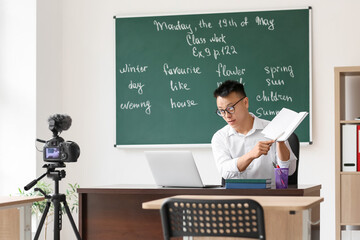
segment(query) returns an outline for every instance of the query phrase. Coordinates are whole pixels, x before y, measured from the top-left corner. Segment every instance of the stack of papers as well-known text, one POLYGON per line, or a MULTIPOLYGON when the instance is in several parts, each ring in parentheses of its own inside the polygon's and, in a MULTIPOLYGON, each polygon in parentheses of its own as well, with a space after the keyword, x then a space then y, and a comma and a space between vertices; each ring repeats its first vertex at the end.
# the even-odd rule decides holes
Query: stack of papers
POLYGON ((273 140, 282 141, 286 141, 299 125, 308 114, 307 112, 300 112, 298 113, 289 109, 285 108, 282 108, 282 109, 274 118, 263 130, 262 132, 265 136, 265 137, 273 140))
POLYGON ((226 179, 225 182, 225 188, 228 189, 263 189, 270 188, 271 186, 271 179, 226 179))

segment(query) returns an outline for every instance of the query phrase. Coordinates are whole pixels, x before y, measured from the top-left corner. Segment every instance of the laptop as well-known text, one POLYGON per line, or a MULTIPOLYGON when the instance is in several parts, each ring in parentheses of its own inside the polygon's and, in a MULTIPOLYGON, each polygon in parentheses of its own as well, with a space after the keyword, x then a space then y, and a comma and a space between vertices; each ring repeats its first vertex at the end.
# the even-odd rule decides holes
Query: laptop
POLYGON ((190 151, 146 151, 144 152, 151 170, 152 174, 157 185, 165 187, 218 187, 221 185, 204 185, 202 181, 197 167, 192 154, 190 151))

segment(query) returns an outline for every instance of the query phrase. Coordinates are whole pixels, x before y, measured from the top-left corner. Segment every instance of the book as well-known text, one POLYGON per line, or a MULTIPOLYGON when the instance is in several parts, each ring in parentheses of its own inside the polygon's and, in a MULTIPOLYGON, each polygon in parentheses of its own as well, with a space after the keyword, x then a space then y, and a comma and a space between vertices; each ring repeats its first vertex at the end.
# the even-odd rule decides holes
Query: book
POLYGON ((271 179, 225 179, 225 188, 228 189, 263 189, 270 188, 271 186, 271 179))
POLYGON ((360 125, 357 125, 357 171, 360 171, 360 125))
POLYGON ((286 141, 289 137, 295 130, 308 114, 307 112, 300 112, 298 113, 292 110, 286 108, 282 108, 281 110, 273 119, 263 130, 262 132, 265 136, 265 137, 273 140, 282 141, 286 141))
POLYGON ((357 125, 347 124, 342 126, 342 171, 347 172, 356 172, 357 170, 357 125))
POLYGON ((271 187, 271 183, 243 183, 229 182, 225 182, 225 188, 228 189, 264 189, 269 188, 271 187))
POLYGON ((253 183, 271 183, 271 179, 270 178, 268 179, 225 179, 225 183, 253 183))

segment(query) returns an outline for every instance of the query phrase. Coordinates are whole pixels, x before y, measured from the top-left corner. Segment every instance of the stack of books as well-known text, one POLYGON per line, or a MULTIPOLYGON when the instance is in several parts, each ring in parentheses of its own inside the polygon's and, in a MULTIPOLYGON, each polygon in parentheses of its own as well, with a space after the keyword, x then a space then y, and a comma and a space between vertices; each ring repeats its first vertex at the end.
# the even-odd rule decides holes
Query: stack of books
POLYGON ((226 179, 225 182, 225 188, 228 189, 264 189, 271 188, 271 179, 226 179))

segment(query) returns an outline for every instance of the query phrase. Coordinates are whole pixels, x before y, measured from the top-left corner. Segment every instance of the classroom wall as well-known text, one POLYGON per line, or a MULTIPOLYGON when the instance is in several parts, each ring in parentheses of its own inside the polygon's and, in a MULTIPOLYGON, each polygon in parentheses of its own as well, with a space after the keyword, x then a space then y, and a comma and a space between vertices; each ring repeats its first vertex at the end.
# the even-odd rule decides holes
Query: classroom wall
MULTIPOLYGON (((200 0, 196 1, 140 0, 49 0, 38 0, 38 26, 47 24, 49 26, 38 28, 37 37, 45 44, 38 44, 37 52, 40 56, 37 62, 38 66, 37 89, 39 96, 37 100, 37 134, 43 136, 50 133, 44 121, 47 116, 56 112, 68 113, 73 119, 72 127, 62 135, 65 139, 75 141, 81 146, 81 154, 78 162, 66 164, 67 177, 63 181, 61 186, 64 190, 66 183, 79 183, 81 187, 86 187, 126 183, 154 183, 143 153, 144 149, 121 149, 113 147, 115 139, 114 41, 113 15, 131 16, 232 11, 294 8, 308 6, 313 6, 313 84, 312 104, 313 116, 313 145, 301 146, 299 173, 299 184, 322 184, 321 194, 325 199, 321 206, 321 239, 335 239, 334 180, 334 79, 333 66, 359 65, 360 55, 360 32, 358 28, 358 11, 360 4, 357 0, 331 1, 300 0, 288 1, 275 0, 271 1, 265 0, 240 1, 236 0, 218 1, 200 0), (53 104, 45 100, 49 97, 54 100, 53 104)), ((207 183, 217 182, 219 177, 214 164, 210 148, 202 149, 193 148, 193 152, 207 183)), ((41 156, 37 156, 38 175, 43 162, 41 156)), ((73 235, 70 227, 65 227, 65 234, 73 235)))
POLYGON ((0 196, 5 196, 18 193, 18 188, 22 188, 29 182, 35 178, 35 149, 34 145, 35 135, 36 107, 35 95, 36 93, 36 74, 35 70, 36 64, 36 5, 34 0, 0 0, 0 196))

